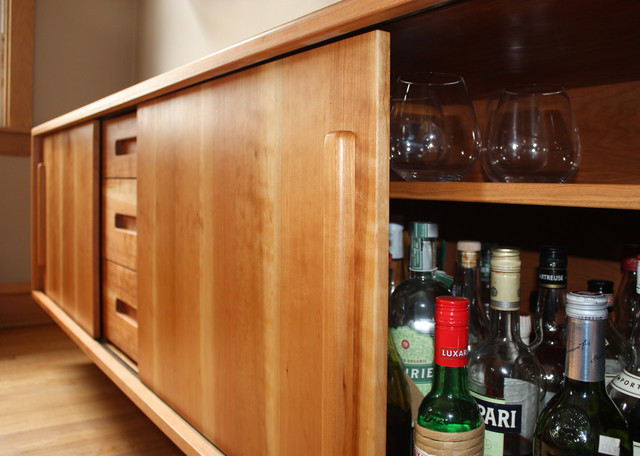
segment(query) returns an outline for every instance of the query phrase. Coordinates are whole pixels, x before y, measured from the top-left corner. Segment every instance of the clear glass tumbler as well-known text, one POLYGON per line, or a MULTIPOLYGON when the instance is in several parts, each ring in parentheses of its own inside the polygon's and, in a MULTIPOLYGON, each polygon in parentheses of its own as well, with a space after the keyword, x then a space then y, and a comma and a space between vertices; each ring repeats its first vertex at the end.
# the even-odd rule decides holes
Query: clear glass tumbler
POLYGON ((443 73, 416 73, 399 78, 392 94, 391 107, 391 149, 390 166, 403 180, 444 181, 459 181, 472 169, 480 154, 480 139, 477 118, 464 79, 458 75, 443 73))
POLYGON ((522 85, 504 89, 494 112, 490 113, 488 134, 483 152, 482 162, 485 173, 492 181, 507 182, 536 182, 559 183, 564 182, 575 174, 580 163, 581 155, 579 136, 569 98, 564 88, 560 87, 529 85, 522 85))

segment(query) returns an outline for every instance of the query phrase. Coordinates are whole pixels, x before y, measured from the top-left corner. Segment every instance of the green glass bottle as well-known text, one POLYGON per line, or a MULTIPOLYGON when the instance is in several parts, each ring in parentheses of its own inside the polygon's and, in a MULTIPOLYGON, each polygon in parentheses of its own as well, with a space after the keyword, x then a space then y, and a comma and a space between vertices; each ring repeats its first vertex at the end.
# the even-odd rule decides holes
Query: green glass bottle
POLYGON ((607 394, 605 387, 605 376, 604 323, 607 317, 607 299, 604 295, 585 291, 568 293, 567 298, 566 315, 568 320, 567 335, 567 347, 564 385, 558 394, 549 401, 538 418, 534 435, 534 455, 557 456, 632 455, 632 445, 627 424, 613 402, 607 394))
POLYGON ((414 438, 415 456, 429 455, 438 456, 463 454, 468 455, 482 455, 484 447, 484 426, 478 405, 468 390, 467 378, 469 307, 469 300, 463 297, 451 296, 436 297, 436 313, 434 382, 430 391, 421 402, 415 427, 414 438))

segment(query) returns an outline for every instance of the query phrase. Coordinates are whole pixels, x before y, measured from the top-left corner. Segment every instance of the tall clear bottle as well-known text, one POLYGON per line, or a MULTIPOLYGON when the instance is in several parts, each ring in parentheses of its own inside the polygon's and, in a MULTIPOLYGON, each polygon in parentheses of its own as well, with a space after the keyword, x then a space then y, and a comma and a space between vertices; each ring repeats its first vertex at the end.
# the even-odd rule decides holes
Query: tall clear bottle
MULTIPOLYGON (((640 455, 640 325, 638 317, 632 332, 630 358, 626 368, 608 385, 608 392, 611 398, 627 421, 634 447, 634 456, 640 455)), ((637 281, 636 293, 640 296, 640 281, 637 281)), ((640 273, 640 261, 638 261, 638 270, 640 273)))
POLYGON ((485 313, 480 294, 480 271, 479 264, 481 248, 481 243, 478 241, 468 241, 459 241, 457 244, 457 255, 456 270, 452 292, 454 295, 464 297, 469 300, 469 347, 474 347, 488 336, 489 323, 485 313))
POLYGON ((485 427, 485 456, 518 455, 532 455, 532 445, 533 433, 543 389, 542 369, 526 345, 521 341, 519 329, 520 309, 520 279, 521 263, 519 250, 514 248, 496 248, 492 251, 491 262, 491 281, 490 330, 489 337, 471 351, 469 362, 469 384, 472 394, 476 399, 483 415, 485 427))
POLYGON ((441 283, 435 279, 435 247, 430 239, 427 222, 413 222, 412 232, 409 273, 409 277, 397 286, 391 297, 389 313, 389 329, 409 379, 412 401, 417 407, 424 396, 431 388, 433 380, 433 373, 436 297, 450 294, 449 290, 441 283))
POLYGON ((638 296, 635 291, 637 276, 637 256, 640 255, 640 245, 632 244, 624 244, 621 265, 622 273, 621 280, 616 292, 614 300, 614 307, 612 317, 615 326, 618 331, 625 339, 629 340, 636 316, 640 308, 640 302, 638 296))
POLYGON ((498 247, 498 244, 494 242, 482 242, 481 245, 482 248, 481 253, 480 268, 481 298, 487 321, 489 318, 489 310, 491 297, 490 294, 491 285, 490 281, 491 273, 490 267, 491 261, 491 250, 496 247, 498 247))
POLYGON ((548 456, 569 456, 615 455, 632 456, 632 447, 627 424, 606 392, 604 381, 605 360, 604 355, 604 323, 607 318, 606 299, 603 295, 589 292, 572 292, 567 295, 567 311, 568 323, 565 380, 562 390, 548 402, 537 421, 534 439, 534 454, 548 456))
POLYGON ((458 296, 436 297, 436 317, 434 382, 432 388, 421 402, 416 423, 414 443, 416 456, 439 455, 482 455, 484 446, 484 426, 478 405, 469 392, 467 379, 469 306, 468 299, 458 296))
POLYGON ((543 368, 546 392, 541 404, 542 407, 561 389, 564 378, 566 347, 566 327, 565 320, 567 277, 567 255, 566 248, 559 246, 541 246, 538 271, 537 301, 534 305, 534 337, 531 346, 531 351, 543 368))
POLYGON ((588 291, 593 292, 600 293, 607 297, 607 305, 608 317, 605 321, 605 384, 608 385, 626 366, 629 360, 631 349, 629 342, 621 336, 614 326, 611 317, 613 309, 614 296, 613 294, 614 286, 613 281, 594 279, 588 280, 588 291))

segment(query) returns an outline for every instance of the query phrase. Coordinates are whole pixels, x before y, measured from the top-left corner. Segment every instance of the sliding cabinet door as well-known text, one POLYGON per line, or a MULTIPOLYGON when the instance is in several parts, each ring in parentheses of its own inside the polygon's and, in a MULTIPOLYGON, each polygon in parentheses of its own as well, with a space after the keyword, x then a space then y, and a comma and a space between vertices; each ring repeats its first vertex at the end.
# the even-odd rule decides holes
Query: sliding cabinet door
POLYGON ((229 455, 269 454, 383 455, 386 394, 386 288, 388 261, 388 35, 372 32, 254 67, 146 103, 138 109, 138 198, 139 366, 141 379, 216 445, 229 455))
POLYGON ((99 129, 98 122, 89 122, 49 134, 37 140, 34 147, 35 185, 33 189, 36 206, 34 225, 35 236, 33 245, 35 252, 34 286, 41 290, 68 314, 93 337, 98 337, 100 329, 99 294, 99 129))

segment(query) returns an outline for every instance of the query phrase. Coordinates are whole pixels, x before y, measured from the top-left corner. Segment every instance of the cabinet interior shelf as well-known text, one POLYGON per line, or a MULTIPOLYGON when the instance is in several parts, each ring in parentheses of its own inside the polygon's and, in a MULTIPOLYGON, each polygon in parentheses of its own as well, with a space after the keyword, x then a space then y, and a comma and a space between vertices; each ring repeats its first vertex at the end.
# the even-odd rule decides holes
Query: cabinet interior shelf
POLYGON ((603 208, 636 210, 640 209, 640 188, 636 185, 598 184, 572 184, 512 183, 472 182, 414 182, 390 181, 390 198, 400 198, 404 199, 487 203, 537 205, 575 207, 603 208))

